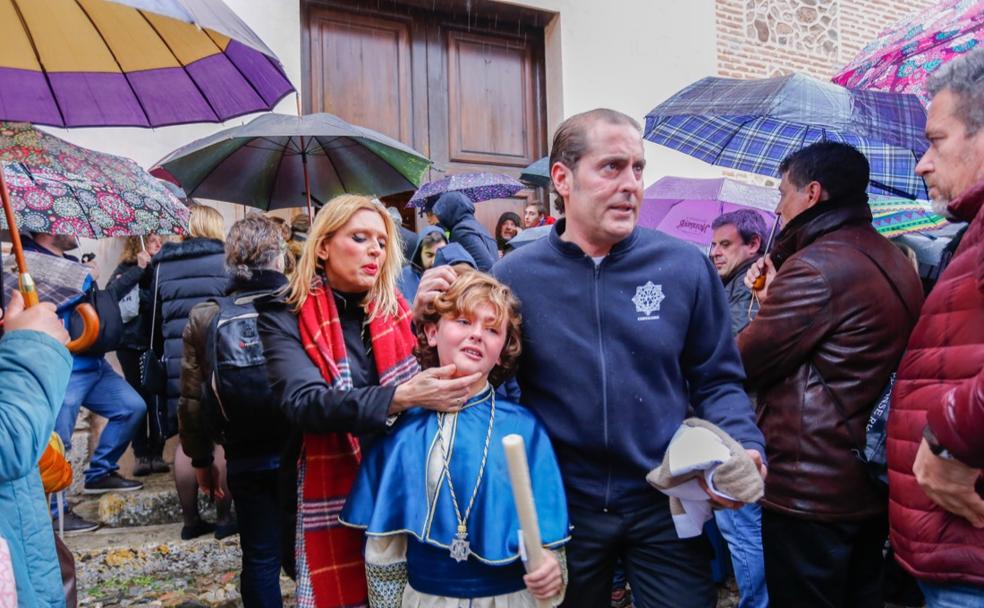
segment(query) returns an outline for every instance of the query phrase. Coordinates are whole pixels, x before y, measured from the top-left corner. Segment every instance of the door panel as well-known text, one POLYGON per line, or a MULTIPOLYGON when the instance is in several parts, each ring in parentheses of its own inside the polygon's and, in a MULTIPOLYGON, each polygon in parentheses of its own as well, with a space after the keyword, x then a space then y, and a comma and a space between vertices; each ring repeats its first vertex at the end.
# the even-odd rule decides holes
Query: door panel
POLYGON ((450 162, 456 162, 524 167, 534 161, 536 128, 532 97, 535 87, 532 74, 532 51, 528 42, 499 37, 451 31, 448 35, 447 57, 448 61, 447 95, 449 101, 448 124, 450 162))
POLYGON ((347 14, 343 12, 323 9, 312 9, 310 23, 311 52, 310 56, 312 105, 315 110, 335 114, 347 121, 373 129, 413 146, 411 122, 412 116, 410 40, 410 27, 408 22, 347 14))

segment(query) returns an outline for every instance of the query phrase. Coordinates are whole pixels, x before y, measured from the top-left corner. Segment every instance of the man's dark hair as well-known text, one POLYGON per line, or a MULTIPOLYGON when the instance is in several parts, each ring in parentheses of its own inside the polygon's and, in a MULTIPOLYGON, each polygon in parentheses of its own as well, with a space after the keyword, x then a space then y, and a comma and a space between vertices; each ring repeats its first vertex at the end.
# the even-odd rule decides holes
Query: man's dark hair
POLYGON ((864 192, 868 185, 870 168, 866 157, 854 147, 844 143, 825 141, 809 145, 787 156, 779 166, 779 173, 785 176, 792 185, 799 189, 814 181, 818 181, 831 200, 864 192))
POLYGON ((569 117, 560 124, 555 133, 550 153, 549 164, 551 168, 556 162, 560 162, 570 169, 575 170, 580 159, 588 150, 587 134, 589 129, 595 122, 603 121, 616 125, 628 125, 641 132, 640 124, 629 116, 615 110, 604 108, 598 108, 569 117))
POLYGON ((425 235, 421 242, 421 250, 425 247, 439 243, 447 243, 447 239, 442 231, 433 231, 435 232, 430 232, 425 235))
POLYGON ((930 77, 926 85, 927 92, 934 97, 943 90, 950 90, 956 97, 956 105, 953 115, 964 124, 968 135, 975 135, 984 125, 984 48, 978 48, 955 60, 948 62, 930 77))
POLYGON ((740 209, 718 216, 712 223, 712 229, 715 230, 726 225, 734 225, 741 238, 744 245, 749 245, 755 235, 759 237, 759 247, 756 253, 761 254, 766 246, 768 228, 763 218, 758 212, 748 209, 740 209))

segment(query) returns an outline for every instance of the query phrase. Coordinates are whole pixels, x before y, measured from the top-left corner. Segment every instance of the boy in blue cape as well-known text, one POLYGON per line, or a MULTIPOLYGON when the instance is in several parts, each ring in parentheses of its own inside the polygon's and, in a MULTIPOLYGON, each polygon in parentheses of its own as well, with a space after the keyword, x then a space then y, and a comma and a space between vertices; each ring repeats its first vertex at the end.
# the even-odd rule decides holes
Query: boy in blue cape
POLYGON ((392 432, 369 447, 340 519, 343 524, 367 530, 366 568, 371 608, 434 608, 456 605, 464 598, 474 608, 534 608, 535 598, 561 600, 566 578, 562 547, 570 538, 565 494, 556 458, 543 426, 531 412, 512 402, 494 398, 493 386, 512 374, 521 352, 519 303, 508 288, 484 273, 458 266, 459 277, 446 292, 434 300, 418 324, 418 357, 423 367, 454 366, 457 375, 483 374, 459 411, 441 413, 414 408, 401 416, 392 432), (514 432, 525 439, 536 507, 547 558, 537 570, 526 575, 521 558, 519 522, 513 501, 502 438, 514 432))

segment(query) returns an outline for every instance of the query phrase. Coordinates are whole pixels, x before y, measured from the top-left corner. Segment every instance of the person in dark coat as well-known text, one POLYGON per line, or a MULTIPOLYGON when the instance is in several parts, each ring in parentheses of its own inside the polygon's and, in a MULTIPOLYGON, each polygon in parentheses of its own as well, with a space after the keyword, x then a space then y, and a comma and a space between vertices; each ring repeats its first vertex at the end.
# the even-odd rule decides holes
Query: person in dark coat
POLYGON ((163 241, 160 235, 152 234, 143 237, 131 236, 126 239, 119 264, 112 274, 107 287, 118 290, 123 296, 120 302, 123 331, 122 339, 116 354, 126 380, 144 399, 147 409, 145 423, 138 428, 132 439, 132 445, 136 462, 133 474, 139 476, 170 471, 163 459, 165 416, 159 406, 161 399, 143 390, 140 379, 140 357, 150 346, 150 325, 153 296, 144 277, 150 273, 151 258, 160 251, 163 241))
MULTIPOLYGON (((227 382, 209 383, 213 373, 221 377, 222 369, 215 369, 215 360, 208 351, 216 315, 220 312, 219 302, 207 301, 194 306, 183 334, 184 343, 179 410, 181 447, 192 460, 199 486, 214 494, 222 492, 221 481, 214 467, 214 446, 218 443, 224 446, 227 465, 227 481, 236 508, 242 551, 241 595, 246 608, 273 608, 282 606, 280 583, 281 557, 281 528, 273 523, 279 519, 278 473, 281 453, 288 437, 288 427, 280 411, 267 398, 264 406, 258 405, 266 397, 253 384, 236 391, 233 380, 242 376, 227 377, 227 382), (222 423, 214 414, 220 404, 227 421, 222 423)), ((225 244, 227 266, 231 276, 225 293, 244 307, 260 298, 270 298, 288 283, 283 271, 285 263, 285 243, 276 224, 260 214, 255 213, 234 223, 225 244)), ((266 371, 261 367, 248 373, 266 371)))
POLYGON ((859 150, 842 143, 818 142, 795 152, 782 162, 779 211, 783 228, 771 252, 753 265, 746 276, 746 286, 765 274, 765 287, 757 293, 761 304, 758 315, 737 337, 750 389, 756 390, 757 421, 765 437, 770 468, 762 501, 762 540, 770 605, 777 608, 809 606, 882 607, 883 546, 887 535, 886 498, 883 489, 868 474, 855 452, 864 449, 866 425, 873 407, 897 367, 923 301, 921 282, 911 263, 900 250, 874 230, 866 193, 869 180, 869 162, 859 150))
POLYGON ((523 224, 521 219, 517 213, 509 211, 501 214, 497 222, 495 230, 495 238, 501 256, 506 253, 507 242, 521 232, 523 224))
POLYGON ((747 325, 757 312, 758 308, 757 302, 753 302, 751 290, 744 284, 744 278, 750 266, 763 254, 767 239, 765 222, 758 212, 748 209, 741 209, 718 216, 712 223, 712 237, 710 257, 723 282, 731 313, 732 331, 735 335, 747 325))
POLYGON ((416 246, 397 279, 397 287, 407 301, 412 301, 416 293, 421 275, 424 271, 434 265, 436 254, 440 249, 447 245, 447 240, 443 229, 439 226, 426 226, 416 239, 416 246))
MULTIPOLYGON (((344 195, 329 201, 318 214, 286 296, 257 304, 259 329, 273 395, 296 435, 303 433, 304 448, 299 471, 283 471, 285 481, 304 491, 306 510, 297 515, 306 519, 300 539, 286 521, 286 537, 294 541, 298 597, 312 597, 318 605, 333 600, 329 595, 342 589, 339 603, 365 604, 367 590, 355 582, 363 577, 361 533, 345 528, 317 528, 318 518, 346 492, 338 481, 355 474, 356 464, 348 433, 367 437, 387 430, 399 413, 412 406, 441 411, 457 411, 464 403, 477 374, 453 378, 453 369, 435 368, 420 372, 412 353, 416 340, 411 329, 407 304, 395 288, 400 256, 387 256, 388 247, 397 240, 395 223, 382 204, 366 196, 344 195), (313 473, 331 461, 332 480, 313 473), (328 331, 312 331, 312 327, 329 327, 328 331)), ((299 462, 284 455, 282 463, 299 462)))
MULTIPOLYGON (((167 437, 174 436, 178 432, 177 417, 183 349, 182 335, 192 308, 197 304, 210 298, 223 296, 228 279, 224 259, 224 228, 222 216, 211 207, 197 205, 192 208, 189 223, 189 238, 181 242, 166 243, 155 258, 152 271, 145 280, 150 283, 154 297, 152 317, 152 347, 164 364, 167 378, 165 390, 161 396, 167 403, 167 437)), ((202 520, 198 511, 197 500, 198 488, 190 458, 179 448, 175 454, 175 478, 184 524, 181 535, 184 540, 214 531, 218 537, 234 533, 235 528, 230 519, 230 503, 228 490, 224 492, 226 498, 218 501, 219 528, 202 520)), ((224 473, 225 461, 217 447, 216 464, 224 473)))
POLYGON ((417 247, 418 241, 418 234, 403 225, 403 219, 398 209, 394 207, 387 207, 387 211, 394 220, 398 228, 402 247, 404 266, 408 265, 413 254, 417 247))
POLYGON ((475 261, 481 271, 488 272, 499 256, 496 242, 483 225, 479 223, 475 217, 475 210, 474 203, 466 196, 458 192, 447 192, 439 197, 433 207, 433 212, 439 220, 440 224, 450 231, 450 242, 458 242, 465 248, 475 261))

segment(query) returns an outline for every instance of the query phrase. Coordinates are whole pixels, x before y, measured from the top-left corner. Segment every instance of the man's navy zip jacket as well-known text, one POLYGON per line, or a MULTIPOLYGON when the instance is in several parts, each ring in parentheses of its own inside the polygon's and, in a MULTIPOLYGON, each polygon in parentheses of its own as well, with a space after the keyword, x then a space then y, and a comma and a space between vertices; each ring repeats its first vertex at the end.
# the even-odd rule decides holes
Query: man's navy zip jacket
POLYGON ((630 512, 666 499, 644 481, 645 475, 660 463, 672 435, 687 416, 697 416, 718 425, 743 445, 764 455, 763 437, 755 423, 752 407, 743 389, 744 372, 730 327, 730 314, 720 280, 707 258, 694 246, 648 229, 635 228, 631 235, 613 247, 597 266, 578 246, 560 239, 567 221, 561 220, 546 238, 512 252, 493 267, 493 274, 512 288, 522 304, 523 351, 518 374, 523 404, 538 414, 546 426, 559 459, 570 504, 575 508, 630 512))

